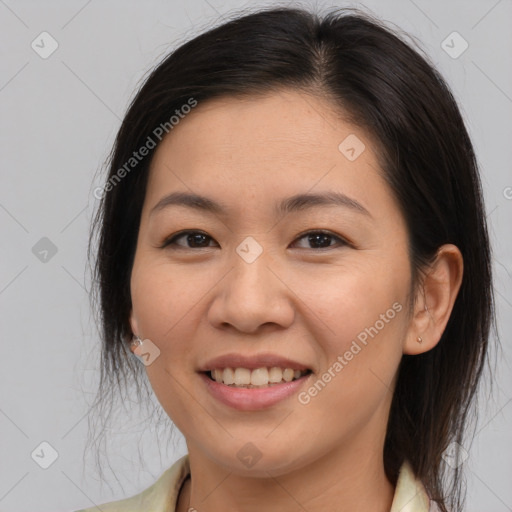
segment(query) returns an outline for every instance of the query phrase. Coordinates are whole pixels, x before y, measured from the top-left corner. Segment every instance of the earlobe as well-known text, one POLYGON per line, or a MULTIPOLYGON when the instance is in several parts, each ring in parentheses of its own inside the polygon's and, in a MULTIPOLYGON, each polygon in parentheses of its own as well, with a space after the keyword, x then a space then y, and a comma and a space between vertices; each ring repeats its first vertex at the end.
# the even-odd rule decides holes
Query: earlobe
MULTIPOLYGON (((129 321, 133 335, 137 335, 139 331, 138 326, 137 319, 136 319, 132 309, 131 311, 130 309, 129 321)), ((133 347, 134 346, 130 345, 130 349, 131 349, 133 353, 133 347)))
POLYGON ((415 302, 414 311, 404 345, 403 353, 413 355, 423 353, 428 351, 435 347, 441 338, 449 319, 462 282, 463 270, 463 259, 459 249, 454 244, 445 244, 439 248, 435 260, 427 270, 419 286, 415 302))

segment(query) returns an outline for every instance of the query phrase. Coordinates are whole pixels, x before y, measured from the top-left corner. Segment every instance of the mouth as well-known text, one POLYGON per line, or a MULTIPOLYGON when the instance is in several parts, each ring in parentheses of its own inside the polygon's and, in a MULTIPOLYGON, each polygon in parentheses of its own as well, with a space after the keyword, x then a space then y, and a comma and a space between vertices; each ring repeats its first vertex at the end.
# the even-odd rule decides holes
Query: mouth
POLYGON ((298 393, 311 379, 313 373, 312 369, 301 370, 283 369, 276 367, 263 367, 250 370, 246 368, 229 368, 200 371, 198 373, 207 391, 216 401, 234 409, 242 411, 253 411, 264 410, 270 407, 274 406, 298 393), (252 380, 254 374, 255 381, 252 380))
POLYGON ((253 389, 262 389, 277 386, 295 381, 312 373, 311 369, 298 370, 298 369, 274 367, 263 367, 254 369, 242 368, 218 368, 199 372, 212 381, 234 388, 253 389))

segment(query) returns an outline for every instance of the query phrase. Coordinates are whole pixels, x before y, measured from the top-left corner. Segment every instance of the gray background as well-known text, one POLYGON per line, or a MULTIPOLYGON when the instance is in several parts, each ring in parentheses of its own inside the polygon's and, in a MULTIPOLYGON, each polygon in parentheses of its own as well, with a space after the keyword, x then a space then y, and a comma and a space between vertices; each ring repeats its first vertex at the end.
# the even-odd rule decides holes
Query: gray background
MULTIPOLYGON (((155 445, 155 438, 169 431, 168 423, 153 432, 138 409, 118 414, 111 430, 109 460, 111 471, 101 481, 91 451, 85 452, 89 409, 98 376, 98 338, 88 301, 89 276, 86 271, 87 236, 96 201, 91 191, 101 183, 100 171, 128 103, 143 76, 172 48, 215 23, 233 9, 254 8, 268 3, 213 0, 127 2, 73 1, 52 2, 0 0, 0 152, 1 158, 0 219, 1 233, 0 300, 2 356, 0 360, 0 511, 67 511, 131 495, 150 485, 175 460, 187 451, 180 433, 168 447, 155 445), (58 42, 58 49, 44 60, 30 45, 45 30, 58 42), (40 442, 49 442, 59 456, 47 470, 39 466, 50 453, 40 442), (146 464, 140 469, 140 452, 146 464)), ((512 510, 512 375, 510 370, 512 322, 512 247, 510 226, 512 218, 512 125, 512 0, 458 1, 388 0, 364 2, 365 7, 415 36, 449 82, 462 109, 480 161, 493 245, 499 327, 504 352, 492 352, 498 361, 496 386, 490 399, 485 388, 481 398, 481 420, 467 461, 468 511, 502 512, 512 510), (456 30, 470 46, 458 58, 449 55, 441 43, 456 30)), ((362 5, 357 3, 314 2, 317 7, 362 5)), ((448 40, 452 53, 463 48, 461 39, 448 40)))

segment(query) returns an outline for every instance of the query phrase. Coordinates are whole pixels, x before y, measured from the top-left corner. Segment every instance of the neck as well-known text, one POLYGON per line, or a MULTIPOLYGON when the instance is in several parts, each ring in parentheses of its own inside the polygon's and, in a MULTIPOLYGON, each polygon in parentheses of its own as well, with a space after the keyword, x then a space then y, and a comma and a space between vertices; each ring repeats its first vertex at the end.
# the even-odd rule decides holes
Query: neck
POLYGON ((189 458, 192 478, 185 481, 180 492, 176 512, 186 512, 191 508, 199 511, 218 512, 226 510, 243 510, 249 512, 264 510, 271 512, 295 512, 298 507, 313 512, 332 510, 347 512, 355 510, 371 510, 375 512, 389 512, 393 500, 394 486, 387 480, 381 457, 374 456, 362 457, 364 451, 354 450, 353 454, 345 453, 341 460, 338 453, 331 453, 309 464, 276 477, 267 471, 268 478, 257 478, 240 475, 214 464, 211 459, 200 457, 200 453, 189 449, 189 458))

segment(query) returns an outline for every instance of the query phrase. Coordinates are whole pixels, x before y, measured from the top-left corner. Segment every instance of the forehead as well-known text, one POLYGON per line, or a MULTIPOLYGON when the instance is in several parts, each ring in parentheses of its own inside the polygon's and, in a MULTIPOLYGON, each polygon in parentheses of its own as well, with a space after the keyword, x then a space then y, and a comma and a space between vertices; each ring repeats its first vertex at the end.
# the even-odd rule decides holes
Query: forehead
POLYGON ((221 97, 201 103, 188 115, 184 117, 166 138, 157 151, 161 152, 183 144, 189 149, 193 147, 196 151, 188 157, 200 156, 205 153, 225 154, 231 157, 238 156, 241 160, 257 151, 260 159, 265 160, 272 158, 310 157, 313 151, 337 151, 339 137, 345 132, 350 133, 361 130, 343 120, 340 109, 321 98, 305 92, 288 90, 281 90, 274 93, 249 97, 221 97), (279 152, 287 148, 294 151, 289 156, 279 152))
POLYGON ((151 163, 146 202, 154 204, 165 193, 176 189, 212 196, 228 196, 239 201, 250 196, 259 197, 260 201, 271 196, 325 190, 333 190, 357 197, 362 203, 384 199, 390 201, 390 192, 381 176, 371 138, 362 129, 345 120, 340 109, 320 97, 297 91, 279 91, 271 94, 252 97, 223 97, 200 103, 187 115, 180 120, 158 146, 151 163))

